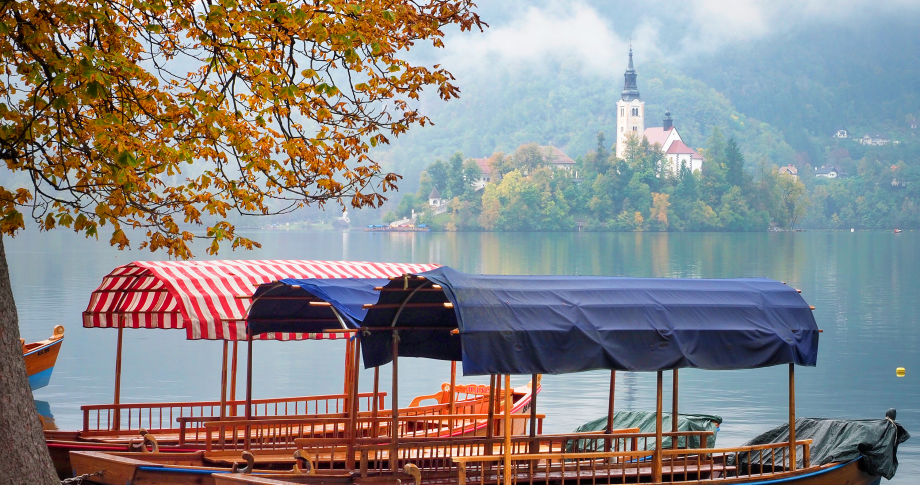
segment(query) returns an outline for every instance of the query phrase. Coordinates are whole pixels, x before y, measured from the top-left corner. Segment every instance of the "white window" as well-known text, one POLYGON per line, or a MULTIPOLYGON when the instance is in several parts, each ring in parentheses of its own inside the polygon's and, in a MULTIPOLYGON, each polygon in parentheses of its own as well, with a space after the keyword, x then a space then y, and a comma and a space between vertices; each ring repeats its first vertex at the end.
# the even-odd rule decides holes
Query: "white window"
POLYGON ((620 115, 622 118, 625 114, 625 108, 621 107, 620 110, 620 115))
POLYGON ((637 132, 637 126, 633 126, 632 130, 633 132, 637 132))

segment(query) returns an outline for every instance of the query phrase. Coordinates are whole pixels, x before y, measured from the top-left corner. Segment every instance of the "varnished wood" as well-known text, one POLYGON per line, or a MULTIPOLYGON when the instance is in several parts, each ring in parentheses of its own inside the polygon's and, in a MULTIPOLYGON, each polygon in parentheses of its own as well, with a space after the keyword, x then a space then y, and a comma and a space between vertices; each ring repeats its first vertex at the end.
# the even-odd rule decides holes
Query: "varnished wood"
MULTIPOLYGON (((235 339, 232 343, 232 356, 231 373, 230 396, 230 401, 236 401, 237 368, 238 362, 238 343, 235 339)), ((233 406, 231 416, 236 416, 236 406, 233 406)))
MULTIPOLYGON (((678 399, 679 393, 678 382, 678 369, 673 369, 672 381, 672 407, 671 411, 672 417, 672 423, 671 432, 678 432, 678 399)), ((677 449, 679 444, 677 439, 672 439, 672 448, 677 449)), ((688 442, 686 446, 690 446, 688 442)))
POLYGON ((221 384, 220 388, 221 398, 220 415, 221 419, 225 419, 227 414, 227 395, 228 373, 228 350, 229 342, 225 340, 223 341, 222 356, 221 384))
MULTIPOLYGON (((400 434, 394 430, 398 430, 399 420, 398 387, 398 353, 399 333, 395 329, 392 334, 392 407, 391 424, 393 432, 391 438, 391 445, 392 447, 391 456, 397 456, 399 439, 397 434, 400 434)), ((398 465, 398 460, 391 460, 391 471, 396 473, 398 465)))
POLYGON ((505 391, 504 410, 504 445, 503 449, 504 453, 504 468, 503 473, 504 481, 504 485, 511 485, 511 444, 512 424, 511 420, 512 396, 510 381, 510 375, 505 375, 504 384, 505 391))
MULTIPOLYGON (((115 372, 115 379, 113 403, 117 406, 120 402, 120 389, 121 377, 122 361, 123 333, 124 329, 123 325, 118 326, 117 338, 115 372)), ((113 428, 116 430, 120 429, 120 413, 116 413, 113 417, 113 428)), ((118 320, 123 323, 123 318, 121 315, 118 320)))
POLYGON ((794 471, 797 467, 796 448, 795 444, 796 440, 795 427, 795 385, 794 364, 789 362, 789 437, 790 447, 789 451, 790 465, 790 469, 794 471))
POLYGON ((657 387, 656 410, 656 444, 653 456, 651 475, 653 483, 659 483, 662 479, 662 417, 663 407, 662 403, 663 399, 663 371, 657 371, 657 387))

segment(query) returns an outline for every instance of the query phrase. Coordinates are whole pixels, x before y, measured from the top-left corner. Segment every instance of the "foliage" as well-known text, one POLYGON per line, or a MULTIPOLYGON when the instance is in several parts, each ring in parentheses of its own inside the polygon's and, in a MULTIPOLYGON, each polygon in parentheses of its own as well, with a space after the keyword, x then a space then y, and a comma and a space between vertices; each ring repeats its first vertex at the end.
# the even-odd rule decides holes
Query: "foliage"
POLYGON ((0 187, 0 233, 12 234, 24 227, 24 212, 46 230, 62 225, 98 238, 101 226, 110 225, 112 245, 128 246, 124 226, 147 230, 141 247, 166 250, 175 257, 190 258, 189 241, 197 236, 179 224, 201 225, 203 216, 219 218, 202 236, 212 240, 209 252, 214 253, 227 240, 235 247, 251 247, 257 243, 237 235, 226 217, 232 213, 255 215, 289 212, 306 205, 335 201, 355 207, 380 205, 400 177, 383 171, 368 151, 405 133, 412 125, 425 126, 430 120, 413 106, 423 89, 432 86, 445 101, 459 95, 451 74, 438 66, 430 68, 405 61, 405 52, 422 40, 443 47, 444 26, 458 25, 465 30, 482 26, 470 0, 431 0, 416 2, 377 0, 358 3, 336 0, 312 2, 235 0, 208 2, 77 2, 7 2, 0 14, 0 55, 5 75, 0 84, 0 155, 10 171, 28 175, 26 187, 0 187))

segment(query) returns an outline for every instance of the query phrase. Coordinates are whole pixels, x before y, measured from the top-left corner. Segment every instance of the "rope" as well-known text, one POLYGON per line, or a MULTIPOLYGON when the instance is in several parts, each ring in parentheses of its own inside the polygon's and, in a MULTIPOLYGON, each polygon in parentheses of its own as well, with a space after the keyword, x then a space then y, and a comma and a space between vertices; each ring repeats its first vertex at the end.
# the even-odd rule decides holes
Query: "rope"
POLYGON ((61 485, 79 485, 83 484, 83 481, 88 479, 94 476, 101 476, 102 472, 98 471, 91 473, 82 475, 70 478, 65 479, 61 481, 61 485))

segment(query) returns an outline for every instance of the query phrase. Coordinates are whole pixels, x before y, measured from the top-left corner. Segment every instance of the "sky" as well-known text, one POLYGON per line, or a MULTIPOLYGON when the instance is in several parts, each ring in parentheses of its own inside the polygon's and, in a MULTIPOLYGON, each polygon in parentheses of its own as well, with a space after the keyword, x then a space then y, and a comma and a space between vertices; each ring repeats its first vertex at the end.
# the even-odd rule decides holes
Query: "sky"
POLYGON ((573 58, 580 61, 583 68, 599 73, 621 73, 627 63, 624 55, 631 41, 637 55, 670 63, 690 62, 696 55, 713 53, 729 45, 767 38, 822 23, 836 24, 844 28, 856 28, 869 17, 905 18, 920 13, 920 0, 775 0, 765 1, 743 0, 701 0, 624 2, 543 0, 528 2, 480 1, 478 10, 490 27, 483 32, 451 33, 446 48, 432 54, 449 69, 459 71, 476 70, 501 64, 512 68, 515 63, 530 63, 573 58))

